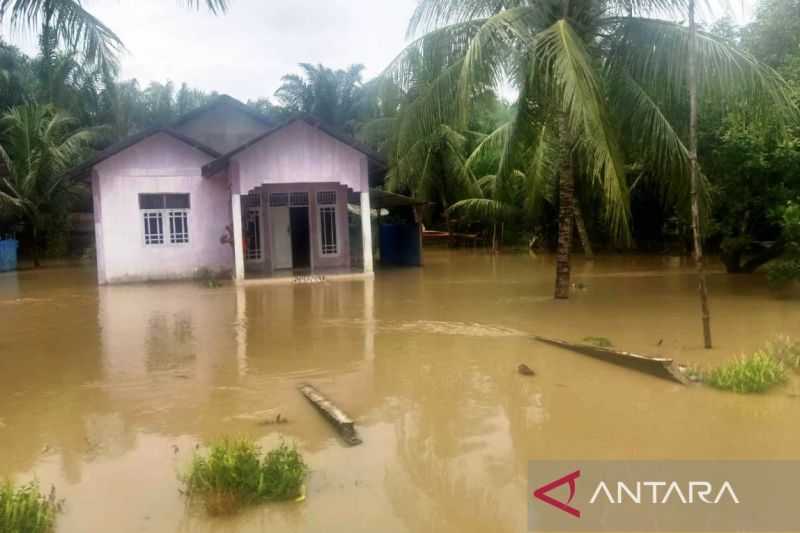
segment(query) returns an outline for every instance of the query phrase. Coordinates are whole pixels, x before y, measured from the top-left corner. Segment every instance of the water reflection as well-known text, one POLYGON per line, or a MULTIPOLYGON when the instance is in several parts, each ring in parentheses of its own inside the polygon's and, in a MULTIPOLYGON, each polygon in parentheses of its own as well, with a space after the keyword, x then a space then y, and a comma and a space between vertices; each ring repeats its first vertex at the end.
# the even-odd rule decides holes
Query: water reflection
POLYGON ((104 530, 112 518, 119 531, 443 531, 522 531, 525 525, 527 461, 537 458, 797 458, 800 432, 788 422, 798 413, 798 380, 765 397, 743 397, 677 386, 533 342, 530 333, 577 340, 590 335, 609 337, 619 347, 672 355, 684 361, 710 364, 753 349, 777 332, 796 333, 800 312, 795 300, 777 299, 753 277, 710 276, 720 348, 708 353, 699 346, 692 268, 656 258, 604 258, 575 268, 584 286, 569 303, 552 301, 552 258, 447 252, 428 254, 425 268, 382 272, 375 280, 307 285, 208 288, 189 283, 96 288, 92 272, 76 269, 47 270, 0 279, 0 475, 55 483, 69 504, 59 526, 66 532, 104 530), (302 505, 266 506, 231 520, 213 520, 185 509, 176 478, 197 445, 222 435, 248 435, 269 446, 286 437, 300 446, 312 468, 308 500, 302 505), (356 419, 365 444, 345 449, 329 426, 295 390, 305 380, 316 384, 356 419), (526 379, 515 372, 519 363, 527 363, 538 375, 526 379), (278 426, 263 423, 279 413, 291 423, 278 426))

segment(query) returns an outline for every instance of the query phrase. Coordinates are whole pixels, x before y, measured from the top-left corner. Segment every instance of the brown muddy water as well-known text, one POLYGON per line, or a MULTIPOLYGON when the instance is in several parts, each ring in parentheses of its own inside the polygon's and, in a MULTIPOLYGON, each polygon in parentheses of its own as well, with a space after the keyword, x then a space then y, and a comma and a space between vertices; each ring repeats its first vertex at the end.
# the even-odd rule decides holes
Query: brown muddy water
POLYGON ((517 532, 526 530, 527 462, 532 459, 671 458, 675 459, 800 458, 800 386, 796 379, 764 396, 739 396, 696 387, 684 387, 531 341, 528 333, 579 341, 588 336, 608 337, 619 347, 709 365, 754 349, 778 333, 800 335, 800 298, 779 298, 766 288, 763 278, 717 274, 710 276, 716 350, 702 351, 697 304, 691 266, 675 258, 606 258, 576 266, 576 280, 586 285, 568 302, 552 301, 553 258, 522 255, 493 257, 477 252, 428 252, 425 268, 379 272, 375 280, 306 285, 208 289, 190 283, 97 288, 92 269, 56 268, 0 275, 0 476, 20 482, 35 478, 67 500, 58 532, 289 531, 362 532, 517 532), (312 469, 306 502, 255 507, 234 518, 210 519, 199 509, 185 507, 177 479, 196 446, 223 435, 250 435, 269 447, 282 437, 298 444, 312 469), (347 449, 295 388, 302 382, 313 383, 355 417, 365 444, 347 449), (538 372, 534 378, 520 376, 515 369, 523 362, 538 372), (261 424, 279 413, 291 422, 280 426, 261 424))

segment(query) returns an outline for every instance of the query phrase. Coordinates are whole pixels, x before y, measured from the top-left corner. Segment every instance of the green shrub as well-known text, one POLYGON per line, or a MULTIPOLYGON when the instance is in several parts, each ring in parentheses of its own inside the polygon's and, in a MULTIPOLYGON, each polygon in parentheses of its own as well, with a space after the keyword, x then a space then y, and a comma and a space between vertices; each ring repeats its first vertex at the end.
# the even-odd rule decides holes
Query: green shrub
POLYGON ((768 266, 767 272, 769 284, 774 287, 781 287, 795 281, 800 281, 800 203, 789 201, 786 205, 776 210, 775 215, 782 227, 782 237, 785 242, 785 250, 783 256, 768 266))
POLYGON ((765 350, 761 350, 748 357, 741 357, 734 361, 711 370, 704 380, 715 388, 741 393, 757 393, 764 392, 773 386, 782 383, 786 380, 786 372, 784 363, 773 356, 765 350))
POLYGON ((53 531, 57 513, 61 510, 61 503, 56 500, 54 488, 47 497, 40 492, 38 484, 34 482, 18 487, 8 482, 0 486, 0 533, 47 533, 53 531))
POLYGON ((783 287, 795 281, 800 280, 800 260, 796 259, 780 259, 767 266, 767 274, 768 282, 771 287, 778 288, 783 287))
POLYGON ((294 499, 302 495, 302 488, 308 469, 299 452, 294 448, 283 443, 265 455, 257 444, 247 439, 227 439, 212 444, 207 455, 195 455, 188 476, 184 479, 189 499, 200 498, 210 514, 226 514, 234 512, 243 506, 262 502, 294 499))

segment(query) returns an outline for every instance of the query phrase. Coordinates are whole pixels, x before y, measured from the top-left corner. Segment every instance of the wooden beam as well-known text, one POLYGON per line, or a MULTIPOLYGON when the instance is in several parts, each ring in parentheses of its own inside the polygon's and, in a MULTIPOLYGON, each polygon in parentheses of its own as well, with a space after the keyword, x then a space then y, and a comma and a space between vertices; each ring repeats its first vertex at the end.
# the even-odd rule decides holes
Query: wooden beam
POLYGON ((307 384, 302 384, 298 388, 303 395, 331 422, 345 441, 351 446, 363 443, 356 431, 353 420, 326 397, 311 385, 307 384))
POLYGON ((666 379, 685 385, 691 382, 677 364, 670 358, 655 357, 629 352, 615 350, 588 345, 571 343, 561 340, 538 336, 533 336, 535 340, 599 359, 666 379))

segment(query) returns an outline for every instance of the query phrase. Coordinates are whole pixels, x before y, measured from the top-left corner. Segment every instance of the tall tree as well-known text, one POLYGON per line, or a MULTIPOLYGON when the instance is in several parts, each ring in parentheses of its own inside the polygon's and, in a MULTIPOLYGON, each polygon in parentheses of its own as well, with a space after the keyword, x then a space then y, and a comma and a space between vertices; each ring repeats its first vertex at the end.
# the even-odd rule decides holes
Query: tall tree
POLYGON ((352 65, 346 69, 334 70, 325 66, 301 63, 302 75, 292 74, 285 75, 282 79, 282 84, 275 94, 279 101, 292 112, 311 114, 328 124, 352 132, 354 128, 354 122, 358 115, 362 92, 362 79, 363 65, 352 65))
MULTIPOLYGON (((388 78, 369 84, 366 92, 371 103, 371 119, 366 121, 359 130, 360 138, 378 149, 386 156, 389 166, 387 185, 390 190, 406 193, 433 204, 438 210, 435 215, 442 215, 450 227, 449 208, 462 199, 484 196, 474 174, 467 169, 466 162, 476 133, 466 128, 458 128, 453 124, 445 109, 431 109, 430 94, 437 91, 436 82, 442 69, 452 69, 447 57, 432 50, 424 50, 408 59, 413 81, 402 87, 388 78), (437 126, 430 129, 420 128, 421 113, 435 113, 437 126)), ((491 108, 496 102, 485 97, 482 102, 486 108, 491 108)), ((477 129, 480 125, 472 124, 477 129)))
MULTIPOLYGON (((425 47, 444 49, 458 69, 441 72, 437 85, 454 84, 454 91, 441 91, 437 94, 455 95, 459 115, 467 117, 473 95, 490 87, 500 87, 509 77, 520 90, 520 104, 509 137, 509 147, 533 146, 543 125, 559 147, 559 235, 555 296, 566 299, 570 283, 570 257, 575 188, 596 187, 603 192, 605 219, 612 233, 622 240, 628 237, 628 184, 625 173, 625 161, 635 159, 650 170, 649 175, 662 179, 668 193, 677 198, 690 187, 689 154, 680 134, 685 120, 679 111, 685 107, 687 53, 690 34, 686 25, 647 17, 652 12, 679 13, 687 6, 684 0, 513 0, 500 4, 490 0, 421 0, 410 23, 410 35, 423 34, 409 45, 389 70, 400 84, 411 80, 408 59, 425 47)), ((755 107, 774 102, 789 106, 781 78, 720 38, 697 32, 697 69, 707 75, 697 82, 706 93, 720 96, 747 96, 755 107)), ((432 107, 448 105, 442 98, 431 98, 432 107)), ((511 174, 498 172, 499 181, 511 174)), ((530 175, 530 187, 538 186, 530 175)))
POLYGON ((707 283, 704 265, 700 211, 700 176, 697 151, 698 139, 697 125, 698 121, 697 63, 697 27, 695 19, 695 0, 689 0, 689 45, 687 67, 687 78, 689 97, 689 159, 691 186, 691 213, 694 254, 698 278, 698 289, 700 298, 704 343, 706 349, 712 349, 712 341, 707 283))

